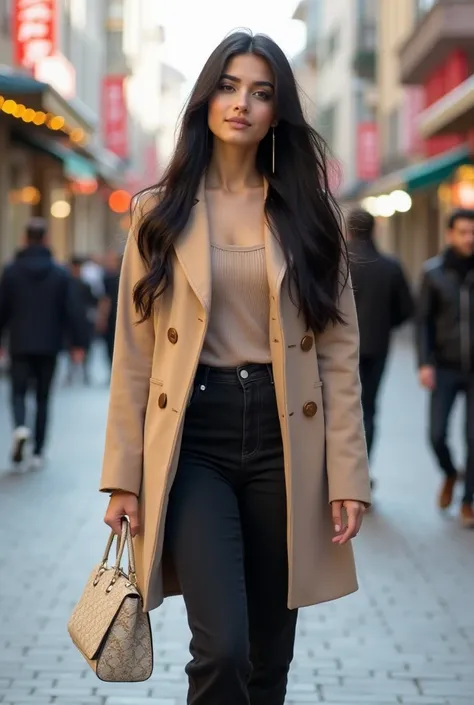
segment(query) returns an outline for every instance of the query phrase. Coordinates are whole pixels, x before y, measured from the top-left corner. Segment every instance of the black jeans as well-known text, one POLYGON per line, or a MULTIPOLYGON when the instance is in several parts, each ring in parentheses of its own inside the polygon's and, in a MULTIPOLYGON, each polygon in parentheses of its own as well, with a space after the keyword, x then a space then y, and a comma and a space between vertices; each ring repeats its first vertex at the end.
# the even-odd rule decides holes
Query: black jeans
POLYGON ((189 679, 188 705, 284 705, 288 672, 293 656, 297 611, 287 609, 288 576, 286 496, 282 442, 271 369, 269 365, 249 364, 238 368, 219 369, 199 366, 194 391, 186 416, 179 465, 170 496, 166 524, 165 545, 174 563, 183 594, 192 636, 190 647, 192 658, 186 669, 189 679))
POLYGON ((38 455, 42 452, 45 440, 48 417, 49 395, 56 364, 56 355, 12 355, 10 372, 11 378, 11 386, 12 408, 15 427, 26 426, 26 397, 31 381, 34 385, 36 398, 36 411, 34 445, 34 453, 38 455))
POLYGON ((379 389, 386 363, 386 355, 360 355, 359 369, 362 391, 362 401, 364 425, 368 455, 372 450, 375 432, 375 421, 377 406, 377 398, 379 389))
POLYGON ((465 478, 465 488, 463 502, 472 504, 474 497, 474 373, 467 374, 460 371, 446 368, 437 368, 436 373, 436 386, 431 395, 430 412, 430 437, 431 445, 441 468, 447 476, 454 476, 456 472, 447 443, 447 432, 449 420, 454 403, 459 393, 464 393, 466 397, 466 428, 465 433, 467 448, 467 458, 465 478))

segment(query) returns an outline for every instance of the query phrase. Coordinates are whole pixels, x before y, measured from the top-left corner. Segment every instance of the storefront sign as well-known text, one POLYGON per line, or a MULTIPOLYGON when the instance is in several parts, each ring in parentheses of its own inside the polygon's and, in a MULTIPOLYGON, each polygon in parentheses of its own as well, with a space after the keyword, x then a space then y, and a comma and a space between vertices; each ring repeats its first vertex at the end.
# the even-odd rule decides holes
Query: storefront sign
POLYGON ((128 153, 128 134, 127 111, 124 92, 124 75, 109 75, 104 78, 103 83, 103 111, 102 118, 104 147, 123 159, 127 157, 128 153))
POLYGON ((56 0, 13 0, 12 24, 12 33, 14 48, 14 58, 15 64, 33 71, 36 65, 46 58, 54 54, 56 47, 56 23, 57 15, 56 0))
POLYGON ((378 136, 377 124, 374 122, 361 122, 357 128, 357 178, 363 181, 372 181, 379 177, 380 170, 380 166, 378 136))

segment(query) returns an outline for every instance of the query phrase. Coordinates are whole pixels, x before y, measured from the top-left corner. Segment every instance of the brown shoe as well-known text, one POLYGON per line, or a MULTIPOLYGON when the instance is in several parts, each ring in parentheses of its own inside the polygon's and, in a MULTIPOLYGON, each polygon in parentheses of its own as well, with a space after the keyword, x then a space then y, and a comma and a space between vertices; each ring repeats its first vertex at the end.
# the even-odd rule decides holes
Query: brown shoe
POLYGON ((457 475, 446 477, 441 489, 438 499, 438 505, 440 509, 447 509, 451 505, 453 498, 454 489, 456 484, 457 479, 457 475))
POLYGON ((460 517, 462 525, 466 528, 474 528, 474 510, 471 504, 463 503, 461 507, 461 512, 460 517))

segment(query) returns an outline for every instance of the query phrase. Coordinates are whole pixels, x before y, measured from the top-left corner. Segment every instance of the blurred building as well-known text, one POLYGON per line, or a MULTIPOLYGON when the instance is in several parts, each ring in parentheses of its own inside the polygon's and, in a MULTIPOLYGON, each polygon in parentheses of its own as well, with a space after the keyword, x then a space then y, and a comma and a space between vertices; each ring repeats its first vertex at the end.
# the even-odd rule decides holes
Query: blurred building
POLYGON ((376 0, 354 0, 349 3, 345 0, 305 0, 298 6, 294 18, 306 21, 307 29, 306 63, 315 62, 316 73, 314 87, 305 90, 316 103, 315 125, 328 144, 334 156, 333 186, 341 199, 346 201, 359 187, 360 183, 374 176, 377 152, 374 94, 374 84, 376 72, 376 0))
POLYGON ((0 262, 5 261, 20 244, 24 226, 31 214, 48 218, 53 249, 60 259, 76 254, 102 253, 110 244, 120 242, 129 223, 128 211, 131 193, 156 182, 161 168, 159 150, 162 91, 161 49, 163 36, 155 0, 0 0, 0 150, 4 157, 0 161, 0 262))
POLYGON ((158 130, 158 152, 160 156, 160 172, 167 164, 171 156, 175 146, 180 115, 184 104, 186 83, 184 75, 175 68, 164 62, 162 64, 162 72, 160 110, 160 122, 158 130))
POLYGON ((355 0, 349 3, 342 0, 303 0, 297 11, 308 27, 308 35, 316 36, 317 58, 314 92, 317 107, 316 126, 329 143, 342 167, 343 181, 337 193, 344 207, 362 203, 378 217, 381 241, 386 248, 399 254, 413 277, 417 276, 423 260, 439 251, 443 244, 446 214, 455 206, 474 207, 474 0, 355 0), (309 28, 317 13, 320 30, 309 28))
POLYGON ((454 206, 474 207, 474 0, 398 0, 396 10, 391 0, 381 0, 379 20, 378 124, 381 153, 381 177, 369 183, 362 195, 370 198, 363 203, 379 217, 387 246, 399 254, 414 278, 418 275, 422 261, 438 252, 443 245, 446 216, 454 206))
POLYGON ((292 66, 300 91, 300 97, 306 117, 311 124, 316 126, 316 95, 317 73, 317 56, 321 27, 320 18, 322 6, 321 0, 315 0, 311 2, 307 0, 301 0, 294 11, 293 19, 304 22, 306 29, 306 43, 303 51, 293 58, 292 66))

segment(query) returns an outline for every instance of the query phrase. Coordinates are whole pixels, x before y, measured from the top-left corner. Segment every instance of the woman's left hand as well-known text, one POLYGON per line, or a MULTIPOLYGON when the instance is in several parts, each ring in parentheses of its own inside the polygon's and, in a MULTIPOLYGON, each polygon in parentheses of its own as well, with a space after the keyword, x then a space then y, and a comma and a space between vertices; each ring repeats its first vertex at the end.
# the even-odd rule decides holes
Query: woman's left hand
POLYGON ((335 543, 341 545, 345 544, 350 540, 356 537, 361 527, 363 516, 366 510, 366 506, 363 502, 351 500, 343 500, 341 501, 335 501, 331 503, 334 528, 336 535, 332 540, 335 543), (347 516, 347 526, 343 521, 343 507, 347 516))

